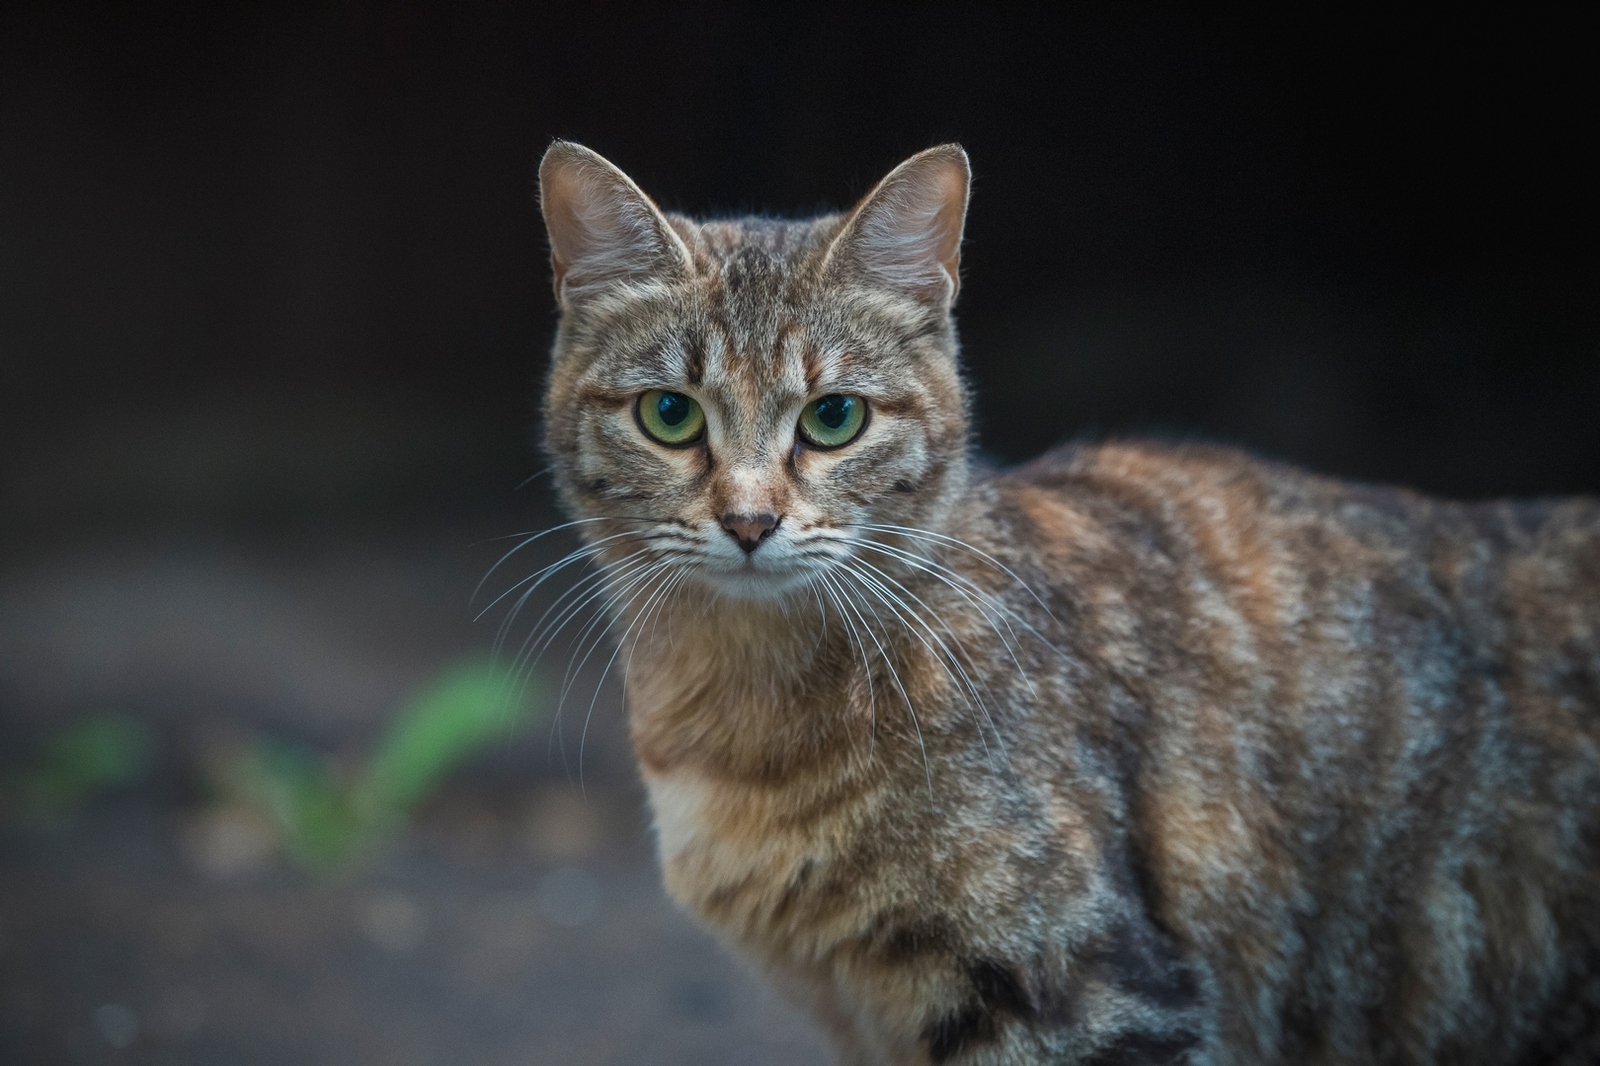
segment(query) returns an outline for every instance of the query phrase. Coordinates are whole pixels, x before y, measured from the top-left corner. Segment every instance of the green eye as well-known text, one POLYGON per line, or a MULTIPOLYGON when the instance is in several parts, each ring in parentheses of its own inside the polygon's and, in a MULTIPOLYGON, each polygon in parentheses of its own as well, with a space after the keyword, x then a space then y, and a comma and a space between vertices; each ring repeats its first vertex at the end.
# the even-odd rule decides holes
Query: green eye
POLYGON ((663 390, 651 390, 640 396, 637 407, 637 418, 641 427, 647 435, 659 442, 671 446, 684 446, 697 441, 703 433, 705 422, 704 413, 697 402, 684 394, 663 390))
POLYGON ((867 402, 860 397, 835 394, 822 397, 808 404, 802 412, 799 423, 799 432, 806 442, 818 448, 837 448, 849 443, 859 435, 865 423, 867 412, 867 402))

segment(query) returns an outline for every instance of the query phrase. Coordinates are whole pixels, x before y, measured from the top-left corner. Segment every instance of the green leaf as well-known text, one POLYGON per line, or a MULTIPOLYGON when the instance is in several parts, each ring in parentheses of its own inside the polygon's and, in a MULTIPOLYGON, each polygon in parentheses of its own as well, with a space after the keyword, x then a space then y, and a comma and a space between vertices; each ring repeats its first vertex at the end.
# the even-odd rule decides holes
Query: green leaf
POLYGON ((58 816, 74 812, 97 793, 138 782, 153 765, 156 744, 147 725, 121 716, 101 716, 84 721, 54 736, 29 768, 20 775, 16 784, 23 809, 37 816, 58 816))
POLYGON ((233 769, 237 785, 251 801, 264 810, 278 828, 286 853, 303 866, 331 870, 346 866, 362 848, 364 828, 342 790, 328 772, 325 763, 304 750, 284 744, 266 744, 249 751, 233 769))
POLYGON ((484 661, 470 660, 447 670, 406 701, 389 725, 360 777, 351 785, 335 776, 325 759, 302 748, 283 744, 257 744, 227 769, 223 784, 269 815, 278 830, 286 854, 299 865, 324 874, 345 874, 370 855, 405 823, 406 817, 447 775, 480 749, 506 738, 528 713, 522 689, 511 674, 484 661))
POLYGON ((514 678, 506 670, 476 659, 455 666, 406 703, 382 739, 357 787, 359 805, 378 819, 409 813, 451 771, 486 745, 505 739, 526 718, 528 703, 514 678))

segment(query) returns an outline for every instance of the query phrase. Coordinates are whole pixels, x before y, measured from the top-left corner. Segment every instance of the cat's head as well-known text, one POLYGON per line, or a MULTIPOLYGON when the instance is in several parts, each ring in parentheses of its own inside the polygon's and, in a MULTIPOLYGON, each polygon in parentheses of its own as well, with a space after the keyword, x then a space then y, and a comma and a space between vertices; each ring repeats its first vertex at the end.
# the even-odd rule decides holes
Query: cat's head
POLYGON ((951 309, 959 283, 958 263, 969 181, 967 158, 955 144, 929 149, 900 164, 849 213, 797 221, 759 219, 701 222, 662 211, 618 168, 585 147, 557 141, 540 168, 541 197, 561 318, 544 407, 546 446, 558 486, 570 509, 586 523, 587 539, 615 536, 611 558, 674 563, 725 594, 767 600, 804 587, 877 526, 935 527, 965 485, 968 415, 951 309))

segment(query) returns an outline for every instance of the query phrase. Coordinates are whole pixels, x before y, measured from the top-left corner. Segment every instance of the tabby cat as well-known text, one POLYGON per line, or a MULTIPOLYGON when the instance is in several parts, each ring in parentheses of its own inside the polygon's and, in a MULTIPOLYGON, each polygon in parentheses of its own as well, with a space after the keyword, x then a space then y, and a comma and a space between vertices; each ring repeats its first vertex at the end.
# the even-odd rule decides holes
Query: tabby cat
POLYGON ((583 146, 554 143, 539 172, 560 316, 543 414, 558 491, 584 533, 625 672, 631 734, 653 809, 669 893, 813 1014, 849 1064, 1572 1064, 1600 1061, 1600 510, 1596 501, 1460 504, 1324 479, 1223 448, 1127 442, 1066 447, 1006 473, 976 463, 952 315, 970 172, 961 147, 933 147, 898 166, 850 212, 797 221, 751 218, 702 222, 662 211, 619 169, 583 146))

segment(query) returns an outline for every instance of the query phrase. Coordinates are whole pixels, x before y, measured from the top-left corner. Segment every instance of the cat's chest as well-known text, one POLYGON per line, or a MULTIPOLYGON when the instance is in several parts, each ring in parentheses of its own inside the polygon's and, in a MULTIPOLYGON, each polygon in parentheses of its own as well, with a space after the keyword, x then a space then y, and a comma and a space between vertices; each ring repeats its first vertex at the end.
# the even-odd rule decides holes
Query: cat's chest
POLYGON ((816 872, 836 865, 851 836, 843 822, 829 818, 808 819, 783 810, 786 800, 769 789, 713 780, 687 769, 674 772, 644 774, 653 811, 664 881, 670 895, 710 923, 739 938, 782 953, 798 937, 809 942, 815 935, 803 919, 813 893, 816 872))
POLYGON ((758 877, 769 880, 808 851, 806 834, 759 817, 757 803, 745 788, 713 781, 688 769, 646 775, 656 832, 659 857, 670 884, 685 902, 716 892, 731 883, 758 877))
POLYGON ((707 813, 716 803, 715 788, 691 773, 681 772, 646 775, 657 840, 658 855, 664 867, 677 863, 680 857, 717 846, 716 835, 718 827, 707 822, 707 813))
POLYGON ((780 744, 762 727, 762 721, 801 714, 794 707, 740 707, 729 716, 672 715, 673 704, 652 707, 641 700, 632 708, 642 776, 648 789, 665 885, 673 897, 712 925, 766 953, 809 952, 818 933, 806 919, 827 872, 841 868, 859 849, 862 831, 884 796, 872 780, 859 778, 844 759, 822 746, 808 759, 779 757, 780 744))
POLYGON ((849 935, 840 929, 826 934, 815 922, 823 910, 845 907, 864 890, 860 869, 880 866, 868 847, 874 826, 893 813, 895 790, 889 770, 896 760, 871 757, 871 704, 854 711, 847 675, 824 668, 808 644, 792 660, 794 669, 763 675, 751 668, 755 660, 724 643, 718 651, 681 638, 672 654, 642 656, 628 680, 630 726, 642 776, 648 788, 665 884, 671 895, 704 920, 775 960, 786 953, 813 954, 820 936, 849 935))

